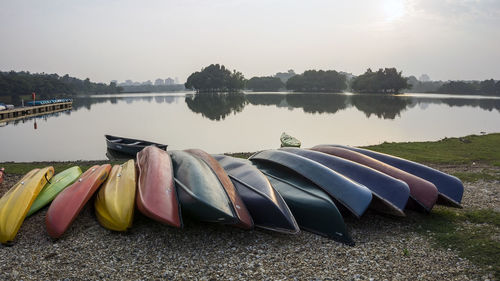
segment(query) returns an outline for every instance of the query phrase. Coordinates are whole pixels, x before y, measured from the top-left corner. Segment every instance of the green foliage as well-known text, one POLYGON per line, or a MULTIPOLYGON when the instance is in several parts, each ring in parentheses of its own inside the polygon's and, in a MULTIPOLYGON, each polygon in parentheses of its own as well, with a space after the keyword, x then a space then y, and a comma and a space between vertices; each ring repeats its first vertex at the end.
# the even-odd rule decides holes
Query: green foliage
POLYGON ((251 79, 247 81, 247 83, 246 88, 255 91, 278 91, 283 88, 284 88, 285 84, 282 82, 280 78, 276 77, 252 77, 251 79))
POLYGON ((467 82, 463 81, 450 81, 444 84, 437 90, 439 93, 458 94, 462 94, 475 95, 479 94, 484 95, 500 95, 500 81, 495 81, 492 79, 488 79, 490 80, 485 80, 480 82, 478 81, 467 82))
POLYGON ((497 166, 500 166, 500 133, 495 133, 481 136, 473 135, 465 137, 455 138, 448 138, 435 142, 418 142, 396 143, 383 143, 379 145, 365 147, 368 149, 397 156, 417 162, 443 164, 471 164, 474 162, 481 162, 497 166))
POLYGON ((484 180, 489 181, 497 180, 500 181, 500 175, 486 171, 483 171, 479 172, 456 172, 452 174, 457 177, 462 181, 467 182, 476 182, 480 180, 484 180))
POLYGON ((0 95, 9 96, 17 96, 29 94, 33 92, 37 93, 41 98, 48 97, 52 95, 59 95, 64 94, 68 95, 93 93, 97 94, 104 93, 116 93, 120 92, 121 88, 117 87, 116 83, 111 83, 107 85, 103 83, 92 83, 88 78, 83 80, 66 75, 62 76, 56 74, 34 73, 9 71, 11 72, 0 72, 0 95))
POLYGON ((416 230, 424 235, 432 237, 436 245, 441 247, 448 248, 458 251, 459 255, 466 258, 482 267, 493 271, 496 278, 500 278, 500 243, 495 236, 498 235, 498 228, 500 225, 500 213, 490 209, 472 210, 453 210, 441 207, 436 207, 429 216, 422 217, 418 218, 416 230))
POLYGON ((387 68, 383 69, 379 69, 376 73, 369 69, 363 74, 357 77, 352 80, 351 85, 352 90, 356 92, 375 93, 399 93, 400 90, 404 89, 408 89, 411 87, 408 83, 407 78, 402 77, 402 72, 398 72, 395 68, 387 68))
POLYGON ((94 165, 98 165, 109 164, 113 165, 117 164, 121 164, 125 161, 106 161, 85 161, 63 162, 32 162, 28 163, 16 162, 8 162, 0 163, 0 167, 4 167, 6 175, 13 174, 19 175, 23 175, 34 169, 39 168, 50 166, 54 167, 56 173, 57 173, 74 166, 78 166, 84 171, 85 171, 94 165))
POLYGON ((212 64, 207 67, 203 68, 200 72, 194 72, 189 76, 184 86, 188 89, 194 89, 198 92, 235 92, 240 90, 244 88, 246 82, 244 77, 242 73, 235 70, 234 69, 232 73, 230 70, 226 69, 224 65, 212 64))
POLYGON ((313 92, 341 92, 347 88, 346 80, 346 76, 334 70, 323 71, 323 70, 315 71, 317 70, 307 70, 302 74, 294 76, 287 80, 286 84, 286 88, 290 90, 296 91, 313 92))

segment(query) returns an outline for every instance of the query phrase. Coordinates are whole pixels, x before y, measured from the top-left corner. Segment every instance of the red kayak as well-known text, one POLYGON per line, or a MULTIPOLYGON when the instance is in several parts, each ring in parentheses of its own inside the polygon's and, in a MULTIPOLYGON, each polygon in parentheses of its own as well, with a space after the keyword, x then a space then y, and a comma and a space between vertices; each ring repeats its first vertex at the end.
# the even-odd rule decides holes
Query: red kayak
POLYGON ((209 165, 212 170, 216 175, 220 181, 226 192, 231 202, 233 209, 235 210, 239 220, 239 223, 235 225, 245 229, 249 229, 253 228, 253 221, 248 210, 240 197, 237 192, 231 180, 219 162, 210 155, 202 150, 198 149, 189 149, 185 151, 202 160, 209 165))
POLYGON ((180 208, 174 184, 173 172, 171 159, 167 152, 154 146, 148 146, 137 154, 137 158, 138 174, 136 203, 138 208, 141 213, 155 220, 178 228, 182 227, 182 222, 180 212, 180 208))
POLYGON ((47 212, 46 219, 46 227, 49 234, 52 238, 59 238, 68 228, 83 208, 87 202, 97 190, 102 183, 106 180, 111 169, 111 164, 100 165, 96 165, 90 168, 74 183, 61 192, 52 202, 47 212))
MULTIPOLYGON (((416 203, 427 211, 430 211, 437 201, 438 193, 436 186, 430 182, 421 178, 389 165, 360 153, 343 148, 328 146, 320 146, 322 145, 311 148, 311 149, 353 161, 359 163, 377 170, 388 175, 401 180, 407 183, 410 190, 410 198, 416 203)), ((407 207, 414 207, 409 199, 407 207)))

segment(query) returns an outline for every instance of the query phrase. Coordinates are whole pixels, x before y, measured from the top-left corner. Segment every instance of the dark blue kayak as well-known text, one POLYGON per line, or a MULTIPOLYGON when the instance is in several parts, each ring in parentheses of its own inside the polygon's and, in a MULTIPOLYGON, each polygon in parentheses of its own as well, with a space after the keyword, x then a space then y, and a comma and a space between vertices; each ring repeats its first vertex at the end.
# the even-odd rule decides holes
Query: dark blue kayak
POLYGON ((441 204, 461 208, 460 204, 462 199, 464 189, 463 184, 457 177, 447 174, 433 168, 411 161, 401 158, 365 149, 347 146, 334 145, 336 146, 358 152, 378 160, 392 166, 424 179, 434 184, 439 191, 437 204, 441 204))
POLYGON ((270 162, 253 160, 252 163, 256 167, 268 178, 272 186, 277 190, 287 203, 301 229, 350 245, 355 245, 348 231, 343 218, 338 208, 329 195, 316 185, 309 180, 298 174, 292 170, 277 164, 270 162))
POLYGON ((253 161, 262 161, 275 163, 291 169, 314 183, 321 188, 358 218, 364 213, 370 204, 372 199, 372 193, 367 187, 355 182, 323 165, 304 157, 295 154, 280 150, 266 150, 254 154, 249 159, 253 161))
POLYGON ((280 194, 274 190, 266 176, 251 164, 250 162, 224 155, 211 155, 217 160, 227 173, 251 215, 255 226, 274 231, 292 234, 300 232, 299 227, 287 205, 280 194))
POLYGON ((294 148, 282 148, 282 150, 296 154, 305 157, 321 164, 367 187, 372 191, 373 199, 370 207, 378 211, 398 216, 405 216, 403 211, 409 198, 409 186, 404 182, 389 176, 376 170, 349 160, 324 153, 316 151, 294 148))

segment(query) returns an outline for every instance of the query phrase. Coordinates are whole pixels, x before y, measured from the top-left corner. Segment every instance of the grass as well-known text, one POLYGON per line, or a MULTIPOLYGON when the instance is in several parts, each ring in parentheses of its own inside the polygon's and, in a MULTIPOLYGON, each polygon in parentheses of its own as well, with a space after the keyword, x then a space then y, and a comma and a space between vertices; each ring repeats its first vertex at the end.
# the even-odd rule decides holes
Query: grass
POLYGON ((460 210, 441 207, 436 207, 429 216, 420 216, 415 224, 417 232, 430 237, 436 246, 453 249, 457 251, 459 255, 468 259, 472 262, 490 271, 492 271, 496 278, 500 279, 500 242, 499 238, 500 218, 500 213, 490 209, 470 210, 460 210))
POLYGON ((369 146, 365 148, 397 156, 417 162, 441 164, 472 164, 473 162, 489 164, 489 165, 500 166, 500 133, 496 133, 481 136, 473 135, 457 138, 447 138, 434 142, 421 142, 389 143, 385 142, 379 145, 369 146))
POLYGON ((464 182, 472 182, 470 183, 476 182, 480 180, 493 181, 495 180, 500 181, 500 175, 498 174, 493 174, 490 172, 486 171, 483 171, 479 172, 456 172, 452 174, 457 177, 464 182))
POLYGON ((73 166, 80 166, 83 172, 94 165, 100 165, 108 163, 113 165, 117 164, 121 164, 126 161, 75 161, 73 162, 38 162, 22 163, 10 162, 0 163, 0 166, 5 168, 5 172, 8 174, 16 174, 23 175, 27 173, 32 169, 44 167, 49 166, 53 166, 56 173, 60 172, 64 170, 73 166))

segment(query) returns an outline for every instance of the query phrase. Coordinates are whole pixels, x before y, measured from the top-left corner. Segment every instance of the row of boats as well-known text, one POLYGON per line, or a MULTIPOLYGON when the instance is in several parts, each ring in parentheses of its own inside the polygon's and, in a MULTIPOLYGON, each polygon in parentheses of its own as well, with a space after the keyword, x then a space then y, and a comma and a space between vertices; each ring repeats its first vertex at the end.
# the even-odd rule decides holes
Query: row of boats
POLYGON ((54 175, 53 167, 31 170, 0 199, 0 243, 9 243, 13 241, 24 219, 49 204, 45 221, 48 234, 55 239, 63 235, 88 201, 96 194, 94 203, 97 219, 103 227, 116 231, 125 231, 132 226, 134 212, 136 208, 147 217, 176 228, 183 227, 183 215, 202 221, 227 224, 244 229, 258 227, 274 231, 293 234, 303 229, 350 245, 355 244, 344 222, 344 216, 349 215, 360 217, 370 208, 376 211, 394 216, 405 216, 405 210, 409 208, 428 213, 436 203, 460 208, 464 185, 457 178, 420 164, 392 156, 358 148, 333 145, 320 145, 310 149, 286 148, 257 152, 248 159, 235 158, 224 155, 211 155, 199 149, 190 149, 182 151, 167 151, 151 144, 139 152, 134 159, 112 167, 108 164, 93 166, 83 174, 79 167, 73 167, 54 175))

